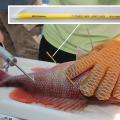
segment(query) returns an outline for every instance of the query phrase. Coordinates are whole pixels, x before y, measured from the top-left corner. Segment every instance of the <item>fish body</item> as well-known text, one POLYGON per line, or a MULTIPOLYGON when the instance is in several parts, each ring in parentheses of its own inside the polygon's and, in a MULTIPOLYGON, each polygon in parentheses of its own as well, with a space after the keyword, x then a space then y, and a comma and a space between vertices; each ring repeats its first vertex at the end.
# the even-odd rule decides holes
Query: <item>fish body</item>
POLYGON ((98 100, 94 97, 86 97, 82 95, 79 89, 80 84, 82 80, 88 77, 90 70, 85 72, 79 76, 78 76, 74 82, 74 85, 68 80, 64 73, 66 68, 73 63, 72 60, 71 62, 60 64, 59 64, 52 68, 46 69, 34 69, 34 72, 28 75, 32 76, 30 77, 34 76, 35 80, 35 82, 34 82, 30 80, 24 75, 14 76, 8 76, 3 78, 5 79, 0 80, 0 86, 3 87, 13 87, 17 87, 10 95, 11 98, 17 101, 23 102, 26 103, 40 103, 40 104, 56 108, 61 110, 79 110, 88 104, 88 103, 97 104, 103 103, 108 104, 119 104, 120 102, 120 100, 115 98, 110 98, 109 100, 103 101, 98 100))

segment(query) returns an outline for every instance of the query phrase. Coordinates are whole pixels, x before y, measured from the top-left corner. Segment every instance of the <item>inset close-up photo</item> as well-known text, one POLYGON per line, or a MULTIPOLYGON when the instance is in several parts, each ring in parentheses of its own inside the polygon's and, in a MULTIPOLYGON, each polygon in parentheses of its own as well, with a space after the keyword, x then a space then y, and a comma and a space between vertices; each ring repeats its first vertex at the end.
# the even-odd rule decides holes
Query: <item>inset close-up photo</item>
POLYGON ((67 6, 44 6, 38 5, 40 6, 9 6, 8 13, 8 23, 11 24, 40 24, 38 23, 47 24, 69 24, 82 23, 95 23, 119 23, 120 19, 120 6, 118 6, 116 7, 115 5, 111 6, 92 6, 94 5, 88 6, 67 6))

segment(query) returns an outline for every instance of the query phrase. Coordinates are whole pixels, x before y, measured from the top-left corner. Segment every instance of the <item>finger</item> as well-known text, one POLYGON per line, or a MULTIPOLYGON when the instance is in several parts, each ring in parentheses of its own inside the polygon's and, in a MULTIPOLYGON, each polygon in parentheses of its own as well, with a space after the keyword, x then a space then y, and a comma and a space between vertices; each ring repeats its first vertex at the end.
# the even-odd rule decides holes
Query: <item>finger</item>
POLYGON ((89 96, 89 97, 94 95, 96 88, 97 90, 98 85, 103 77, 105 73, 106 69, 103 65, 98 64, 96 65, 95 66, 92 70, 90 74, 87 79, 83 80, 80 85, 80 90, 83 95, 88 96, 89 96))
POLYGON ((116 83, 118 79, 119 75, 119 70, 116 68, 112 68, 108 69, 108 70, 104 78, 101 82, 95 94, 96 97, 100 100, 106 100, 110 98, 111 94, 116 83))
POLYGON ((67 68, 65 72, 67 77, 70 79, 72 79, 76 77, 87 70, 91 68, 95 63, 95 54, 93 53, 88 55, 87 55, 83 57, 79 60, 76 61, 71 65, 67 68))
POLYGON ((118 80, 115 86, 113 91, 112 96, 118 99, 120 99, 120 76, 119 76, 118 80))

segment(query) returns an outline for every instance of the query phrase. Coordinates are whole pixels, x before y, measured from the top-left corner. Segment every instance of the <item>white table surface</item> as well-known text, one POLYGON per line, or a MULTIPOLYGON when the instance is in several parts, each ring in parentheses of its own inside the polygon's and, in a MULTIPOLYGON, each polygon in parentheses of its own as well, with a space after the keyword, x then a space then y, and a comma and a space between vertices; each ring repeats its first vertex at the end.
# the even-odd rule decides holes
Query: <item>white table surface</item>
MULTIPOLYGON (((101 106, 97 105, 88 105, 83 111, 76 113, 71 113, 59 111, 54 109, 46 108, 42 106, 35 104, 27 104, 15 101, 9 98, 9 93, 15 88, 9 88, 3 87, 5 88, 0 88, 0 114, 4 114, 15 117, 24 119, 35 120, 120 120, 120 106, 116 105, 101 106)), ((30 73, 30 69, 36 67, 50 67, 54 66, 54 63, 50 63, 39 61, 26 59, 20 58, 18 60, 18 64, 25 70, 30 73)), ((13 75, 20 74, 22 74, 14 67, 9 69, 9 73, 13 75)))

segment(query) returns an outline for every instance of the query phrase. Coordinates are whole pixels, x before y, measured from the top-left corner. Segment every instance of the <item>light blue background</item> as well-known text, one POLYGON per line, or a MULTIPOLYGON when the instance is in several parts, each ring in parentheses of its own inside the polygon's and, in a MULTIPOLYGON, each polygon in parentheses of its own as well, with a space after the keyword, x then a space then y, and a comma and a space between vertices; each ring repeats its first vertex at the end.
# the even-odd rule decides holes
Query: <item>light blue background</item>
POLYGON ((24 5, 28 4, 32 2, 32 0, 0 0, 0 11, 7 11, 8 7, 8 5, 24 5))

